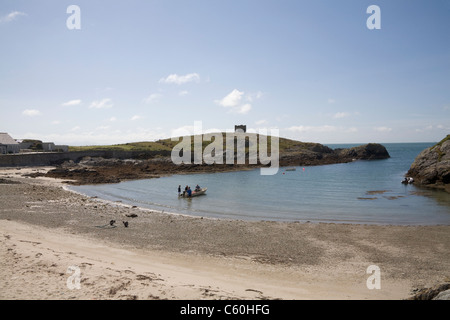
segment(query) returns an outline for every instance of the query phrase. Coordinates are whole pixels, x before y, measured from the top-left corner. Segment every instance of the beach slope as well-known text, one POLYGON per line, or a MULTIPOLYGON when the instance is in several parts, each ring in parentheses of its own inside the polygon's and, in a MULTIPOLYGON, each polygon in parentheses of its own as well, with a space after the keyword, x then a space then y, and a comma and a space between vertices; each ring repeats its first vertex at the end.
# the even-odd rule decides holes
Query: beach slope
POLYGON ((26 178, 27 173, 35 169, 3 169, 0 173, 0 299, 337 299, 407 299, 418 290, 449 282, 450 272, 450 226, 400 226, 235 221, 189 217, 135 208, 117 203, 109 203, 64 190, 60 180, 48 178, 26 178), (366 271, 375 265, 380 269, 380 289, 369 289, 366 282, 373 274, 366 271), (129 222, 127 228, 121 221, 129 222), (117 222, 110 226, 111 219, 117 222))

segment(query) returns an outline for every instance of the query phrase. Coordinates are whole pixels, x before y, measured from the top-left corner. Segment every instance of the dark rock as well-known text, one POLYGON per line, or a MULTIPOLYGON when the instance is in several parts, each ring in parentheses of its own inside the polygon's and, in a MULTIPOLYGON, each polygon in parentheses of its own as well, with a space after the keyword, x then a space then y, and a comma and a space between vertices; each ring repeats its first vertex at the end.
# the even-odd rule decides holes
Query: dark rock
POLYGON ((390 157, 389 153, 383 145, 374 143, 370 143, 365 145, 364 145, 347 149, 339 149, 338 152, 340 156, 346 158, 350 158, 358 160, 373 160, 386 159, 390 157))
POLYGON ((448 291, 450 288, 450 283, 445 283, 447 284, 443 284, 435 286, 431 288, 427 288, 420 290, 413 296, 408 299, 410 300, 431 300, 435 298, 440 293, 444 291, 448 291))
POLYGON ((449 290, 441 291, 437 296, 432 299, 434 300, 450 300, 450 288, 449 290))
POLYGON ((320 165, 350 162, 356 160, 371 160, 386 159, 391 157, 385 147, 379 144, 370 143, 361 146, 345 149, 338 149, 334 150, 319 144, 315 144, 304 149, 298 150, 296 152, 280 153, 280 166, 297 165, 301 166, 306 165, 320 165))
POLYGON ((0 184, 20 184, 21 182, 11 180, 0 178, 0 184))
POLYGON ((309 148, 311 151, 319 153, 333 153, 334 151, 334 150, 328 147, 321 144, 315 144, 310 148, 309 148))
POLYGON ((418 184, 425 186, 429 186, 446 189, 448 192, 450 188, 450 135, 447 135, 442 141, 432 147, 425 149, 416 157, 409 170, 407 176, 413 177, 418 184))

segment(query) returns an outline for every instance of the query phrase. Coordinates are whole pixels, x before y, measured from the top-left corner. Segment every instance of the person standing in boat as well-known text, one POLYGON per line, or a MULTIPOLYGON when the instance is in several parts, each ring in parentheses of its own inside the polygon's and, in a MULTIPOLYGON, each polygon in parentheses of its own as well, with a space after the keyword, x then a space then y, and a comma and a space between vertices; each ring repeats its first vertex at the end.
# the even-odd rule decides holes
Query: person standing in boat
POLYGON ((191 197, 192 192, 190 187, 188 187, 187 191, 188 197, 191 197))

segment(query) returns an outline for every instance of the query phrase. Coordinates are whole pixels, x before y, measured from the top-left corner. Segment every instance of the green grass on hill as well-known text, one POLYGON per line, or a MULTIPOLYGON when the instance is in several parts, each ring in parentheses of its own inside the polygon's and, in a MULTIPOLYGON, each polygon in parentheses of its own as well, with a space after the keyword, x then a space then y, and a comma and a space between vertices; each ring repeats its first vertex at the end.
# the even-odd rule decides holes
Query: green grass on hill
POLYGON ((443 139, 431 148, 431 150, 437 152, 438 154, 438 161, 439 163, 442 159, 442 157, 446 155, 445 153, 441 151, 441 147, 443 143, 449 140, 450 140, 450 134, 443 139))
POLYGON ((136 142, 132 143, 120 144, 115 145, 87 146, 70 146, 68 151, 103 151, 107 150, 107 151, 111 150, 120 151, 166 151, 172 149, 168 147, 161 143, 155 142, 136 142))
MULTIPOLYGON (((169 138, 151 142, 137 142, 113 145, 91 146, 70 146, 68 151, 103 151, 107 150, 124 151, 171 151, 181 140, 181 138, 173 141, 169 138)), ((283 138, 279 138, 279 148, 280 152, 291 152, 300 151, 304 149, 309 149, 317 145, 316 143, 307 143, 283 138)), ((203 137, 202 146, 202 151, 207 146, 213 142, 204 138, 203 137)), ((222 133, 223 137, 223 150, 226 150, 226 144, 225 133, 222 133)), ((267 145, 269 152, 271 149, 271 140, 269 136, 267 139, 267 145)), ((194 149, 194 136, 191 136, 191 145, 193 151, 194 149)), ((248 151, 248 144, 245 150, 248 151)), ((260 138, 258 134, 256 138, 260 138)), ((249 135, 256 135, 254 134, 246 134, 249 135)))

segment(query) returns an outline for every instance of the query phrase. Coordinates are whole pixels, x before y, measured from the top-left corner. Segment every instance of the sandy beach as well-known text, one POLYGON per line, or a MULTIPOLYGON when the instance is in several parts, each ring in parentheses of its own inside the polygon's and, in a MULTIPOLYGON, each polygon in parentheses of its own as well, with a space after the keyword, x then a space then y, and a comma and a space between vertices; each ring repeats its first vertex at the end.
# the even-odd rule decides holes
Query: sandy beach
POLYGON ((27 177, 28 173, 45 172, 52 168, 2 168, 0 172, 0 299, 243 299, 407 299, 419 290, 450 282, 450 226, 408 226, 270 222, 266 221, 252 222, 198 218, 158 212, 92 198, 65 190, 63 180, 43 177, 27 177), (371 264, 380 268, 380 289, 368 289, 367 280, 372 274, 366 272, 371 264))

